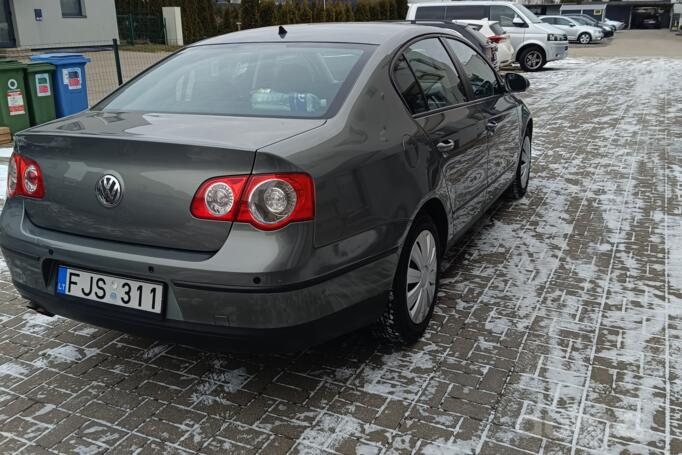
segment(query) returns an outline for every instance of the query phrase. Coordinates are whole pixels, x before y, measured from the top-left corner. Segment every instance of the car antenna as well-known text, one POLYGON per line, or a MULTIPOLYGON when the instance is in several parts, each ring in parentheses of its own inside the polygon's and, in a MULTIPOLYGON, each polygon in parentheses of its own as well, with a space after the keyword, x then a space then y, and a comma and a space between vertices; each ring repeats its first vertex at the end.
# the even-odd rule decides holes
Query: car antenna
POLYGON ((280 37, 280 38, 284 39, 287 33, 287 30, 281 25, 280 24, 278 33, 280 37))

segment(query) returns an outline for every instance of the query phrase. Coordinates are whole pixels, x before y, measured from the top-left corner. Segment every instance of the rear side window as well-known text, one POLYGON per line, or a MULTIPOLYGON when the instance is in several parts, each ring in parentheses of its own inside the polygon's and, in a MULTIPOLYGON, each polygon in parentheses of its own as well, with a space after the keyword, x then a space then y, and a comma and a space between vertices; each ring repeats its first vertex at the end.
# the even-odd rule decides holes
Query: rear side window
POLYGON ((446 10, 444 6, 426 6, 422 7, 418 7, 414 18, 418 20, 423 19, 433 19, 442 20, 445 18, 445 14, 446 10))
POLYGON ((470 82, 476 99, 486 98, 503 92, 502 87, 497 78, 494 71, 482 57, 467 45, 459 41, 451 39, 445 39, 448 45, 464 68, 466 75, 470 82))
POLYGON ((477 20, 482 19, 488 16, 487 7, 482 5, 448 5, 447 8, 445 17, 447 20, 460 19, 472 19, 477 20))
POLYGON ((410 90, 411 79, 405 76, 405 71, 401 72, 400 76, 394 72, 395 79, 408 104, 414 113, 418 113, 455 105, 466 101, 465 90, 452 62, 441 42, 436 38, 428 38, 413 44, 404 51, 404 60, 411 71, 419 89, 423 101, 417 102, 409 97, 405 97, 406 92, 413 94, 415 90, 410 90))
POLYGON ((348 44, 303 43, 245 43, 190 47, 177 54, 149 71, 95 108, 107 111, 127 111, 242 116, 322 118, 331 114, 340 104, 372 51, 373 46, 348 44))
POLYGON ((503 35, 506 33, 503 27, 501 26, 497 23, 491 23, 493 24, 489 24, 489 26, 492 32, 496 35, 503 35))
POLYGON ((502 27, 514 27, 513 20, 518 14, 514 10, 507 6, 501 5, 494 5, 490 7, 490 13, 489 20, 498 22, 502 27))
POLYGON ((396 60, 393 70, 394 79, 403 98, 412 112, 415 113, 425 112, 427 108, 425 99, 421 89, 403 55, 396 60))

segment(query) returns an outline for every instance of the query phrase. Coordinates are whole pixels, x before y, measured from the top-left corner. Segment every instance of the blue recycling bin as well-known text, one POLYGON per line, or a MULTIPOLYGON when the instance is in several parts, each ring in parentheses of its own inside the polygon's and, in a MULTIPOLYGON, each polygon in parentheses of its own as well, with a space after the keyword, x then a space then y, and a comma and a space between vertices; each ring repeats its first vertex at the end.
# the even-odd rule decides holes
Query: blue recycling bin
POLYGON ((88 109, 87 83, 86 78, 85 66, 91 60, 81 54, 71 53, 52 53, 48 54, 33 55, 30 60, 34 61, 45 62, 53 64, 56 68, 53 74, 53 85, 55 93, 55 100, 56 114, 58 118, 77 113, 88 109))

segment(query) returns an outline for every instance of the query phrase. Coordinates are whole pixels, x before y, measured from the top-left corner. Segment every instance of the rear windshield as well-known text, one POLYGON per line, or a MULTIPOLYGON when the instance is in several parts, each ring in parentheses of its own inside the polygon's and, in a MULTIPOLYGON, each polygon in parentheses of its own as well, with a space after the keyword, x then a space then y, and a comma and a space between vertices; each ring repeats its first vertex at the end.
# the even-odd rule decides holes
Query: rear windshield
POLYGON ((496 35, 504 35, 505 33, 505 31, 503 27, 497 23, 490 23, 489 26, 492 32, 496 35))
POLYGON ((144 74, 136 80, 95 107, 95 110, 112 111, 130 111, 247 116, 322 118, 333 114, 342 102, 372 50, 374 46, 350 44, 304 43, 244 43, 240 44, 208 45, 185 49, 144 74))

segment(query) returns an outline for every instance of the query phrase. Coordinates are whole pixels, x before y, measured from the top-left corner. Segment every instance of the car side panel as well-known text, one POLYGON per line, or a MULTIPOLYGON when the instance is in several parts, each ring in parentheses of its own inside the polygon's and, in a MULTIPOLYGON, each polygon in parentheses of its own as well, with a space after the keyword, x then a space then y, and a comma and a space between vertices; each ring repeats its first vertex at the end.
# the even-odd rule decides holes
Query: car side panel
POLYGON ((400 245, 412 219, 422 203, 432 195, 449 204, 446 193, 439 189, 441 185, 440 158, 435 153, 421 127, 412 118, 390 81, 389 70, 392 54, 386 53, 356 99, 349 99, 350 105, 320 128, 260 150, 257 154, 254 166, 254 173, 288 169, 307 172, 314 178, 316 193, 315 234, 314 244, 317 248, 360 236, 366 241, 354 252, 358 257, 375 254, 400 245))

